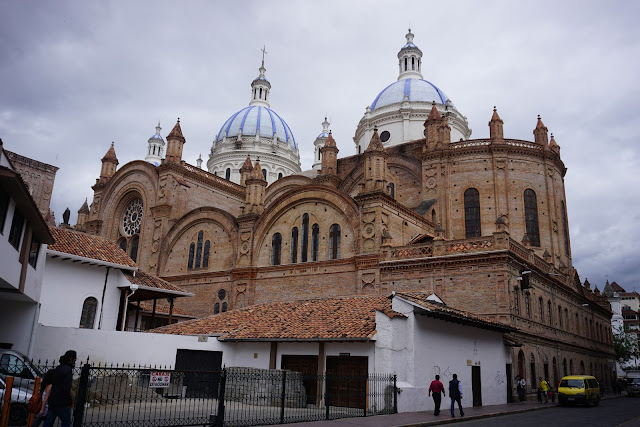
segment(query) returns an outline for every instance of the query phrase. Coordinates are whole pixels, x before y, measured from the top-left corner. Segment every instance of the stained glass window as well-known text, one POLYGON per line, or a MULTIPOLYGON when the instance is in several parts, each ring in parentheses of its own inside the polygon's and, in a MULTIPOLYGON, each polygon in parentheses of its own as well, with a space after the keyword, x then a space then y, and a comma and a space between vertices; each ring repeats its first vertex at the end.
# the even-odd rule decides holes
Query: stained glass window
POLYGON ((465 227, 466 237, 477 237, 481 236, 480 198, 478 190, 474 188, 470 188, 465 191, 464 196, 465 222, 465 227))
POLYGON ((537 198, 535 192, 531 189, 527 189, 524 193, 525 219, 526 223, 526 232, 530 240, 531 245, 538 247, 540 246, 540 238, 538 224, 537 198))

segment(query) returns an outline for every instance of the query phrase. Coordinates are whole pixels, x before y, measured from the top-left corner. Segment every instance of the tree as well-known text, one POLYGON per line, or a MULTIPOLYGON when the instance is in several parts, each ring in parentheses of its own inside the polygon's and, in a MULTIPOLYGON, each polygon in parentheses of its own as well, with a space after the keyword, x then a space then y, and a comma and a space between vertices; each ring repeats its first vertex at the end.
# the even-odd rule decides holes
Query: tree
POLYGON ((626 334, 622 328, 618 328, 617 330, 614 330, 613 337, 614 351, 615 349, 616 359, 619 363, 623 364, 629 361, 632 357, 636 356, 638 349, 638 345, 634 337, 630 334, 626 334))

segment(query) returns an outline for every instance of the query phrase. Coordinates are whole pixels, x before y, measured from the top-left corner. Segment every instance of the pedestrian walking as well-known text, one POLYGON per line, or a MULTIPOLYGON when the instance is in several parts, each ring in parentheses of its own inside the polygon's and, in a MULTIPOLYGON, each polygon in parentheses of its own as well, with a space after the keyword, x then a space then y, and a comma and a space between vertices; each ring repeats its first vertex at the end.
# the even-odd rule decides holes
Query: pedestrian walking
POLYGON ((35 414, 34 420, 31 427, 38 427, 44 420, 46 416, 48 408, 48 398, 49 398, 52 386, 52 379, 54 370, 52 369, 47 371, 42 380, 41 385, 41 408, 39 413, 35 414))
POLYGON ((542 398, 544 398, 544 404, 548 404, 548 388, 549 390, 548 382, 541 377, 539 377, 540 382, 539 391, 539 403, 542 403, 542 398))
POLYGON ((440 381, 440 376, 436 375, 434 380, 431 383, 429 387, 428 394, 430 397, 433 392, 434 410, 434 415, 438 417, 440 410, 442 395, 446 396, 443 385, 440 381))
POLYGON ((524 404, 525 398, 526 383, 525 379, 519 376, 519 375, 517 376, 516 377, 516 388, 520 404, 524 404))
POLYGON ((69 350, 59 359, 60 363, 54 370, 52 376, 52 385, 50 394, 48 400, 48 410, 44 422, 44 427, 52 427, 57 418, 60 419, 62 427, 71 427, 71 411, 73 403, 71 396, 71 390, 73 375, 73 369, 76 362, 77 355, 74 350, 69 350))
POLYGON ((451 416, 455 418, 454 410, 456 401, 459 408, 461 418, 465 415, 461 405, 461 399, 463 398, 462 387, 460 382, 457 378, 457 374, 453 374, 453 379, 449 383, 449 390, 451 402, 451 416))

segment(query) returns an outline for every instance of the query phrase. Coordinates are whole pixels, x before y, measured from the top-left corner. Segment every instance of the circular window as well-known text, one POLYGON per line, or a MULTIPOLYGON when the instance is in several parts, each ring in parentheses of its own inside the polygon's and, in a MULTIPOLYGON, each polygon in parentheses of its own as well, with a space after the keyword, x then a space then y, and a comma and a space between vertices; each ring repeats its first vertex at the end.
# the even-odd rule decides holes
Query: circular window
POLYGON ((123 229, 125 234, 129 236, 139 233, 143 214, 143 204, 141 199, 134 199, 129 205, 126 209, 124 213, 122 223, 123 229))
POLYGON ((220 300, 224 300, 226 296, 226 292, 225 289, 220 289, 218 292, 218 296, 220 300))
POLYGON ((387 142, 389 140, 390 136, 390 132, 386 131, 383 131, 380 135, 380 140, 383 142, 387 142))

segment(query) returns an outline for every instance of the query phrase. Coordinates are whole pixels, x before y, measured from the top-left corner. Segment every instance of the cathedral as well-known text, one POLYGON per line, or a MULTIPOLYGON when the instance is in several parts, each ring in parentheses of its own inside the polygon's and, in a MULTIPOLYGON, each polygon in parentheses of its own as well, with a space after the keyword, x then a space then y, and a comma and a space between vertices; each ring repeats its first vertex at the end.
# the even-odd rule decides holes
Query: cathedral
POLYGON ((332 135, 326 118, 314 143, 313 169, 301 171, 298 143, 288 123, 272 109, 269 100, 271 88, 263 61, 257 78, 252 81, 249 105, 230 115, 213 139, 205 171, 200 158, 194 166, 182 160, 183 145, 189 142, 179 120, 164 139, 159 125, 148 142, 146 158, 119 166, 113 143, 103 158, 92 201, 78 210, 77 230, 111 239, 130 255, 141 270, 160 277, 197 296, 176 302, 178 307, 200 317, 259 303, 366 294, 388 295, 392 292, 432 291, 452 307, 462 308, 518 329, 509 337, 514 371, 533 385, 541 375, 556 383, 564 374, 592 374, 608 384, 611 379, 613 354, 609 303, 585 281, 583 285, 573 267, 564 182, 566 170, 557 142, 538 116, 531 141, 504 138, 502 121, 496 108, 487 111, 489 136, 472 139, 467 119, 441 89, 423 78, 422 55, 410 30, 398 54, 398 78, 372 98, 354 132, 355 156, 338 157, 341 137, 332 135))

